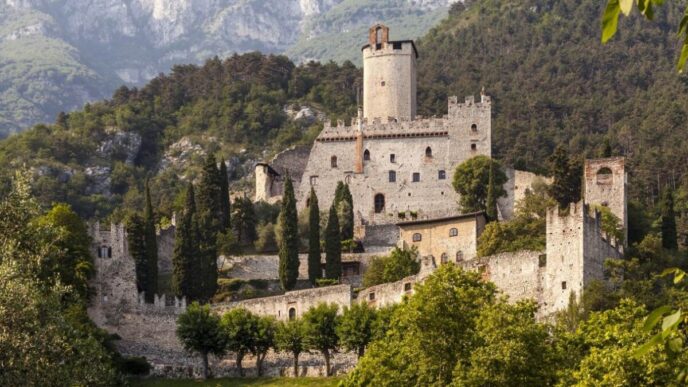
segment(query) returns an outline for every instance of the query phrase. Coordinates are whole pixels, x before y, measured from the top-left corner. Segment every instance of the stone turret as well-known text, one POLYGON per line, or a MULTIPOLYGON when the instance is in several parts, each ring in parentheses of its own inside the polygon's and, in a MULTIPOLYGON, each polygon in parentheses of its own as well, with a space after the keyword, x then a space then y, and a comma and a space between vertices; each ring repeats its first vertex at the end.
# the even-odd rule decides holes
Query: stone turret
POLYGON ((415 45, 412 40, 389 41, 389 28, 381 24, 376 24, 369 29, 369 43, 362 48, 364 75, 364 106, 363 110, 364 116, 371 123, 377 117, 384 122, 390 120, 411 120, 415 118, 416 112, 416 60, 418 56, 415 45))

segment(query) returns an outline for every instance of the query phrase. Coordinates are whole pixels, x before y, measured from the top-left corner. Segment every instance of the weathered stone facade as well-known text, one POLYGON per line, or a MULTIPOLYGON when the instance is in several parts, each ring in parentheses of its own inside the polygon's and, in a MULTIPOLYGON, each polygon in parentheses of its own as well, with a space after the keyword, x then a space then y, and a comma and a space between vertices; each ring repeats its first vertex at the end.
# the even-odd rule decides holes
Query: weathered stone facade
POLYGON ((611 157, 613 158, 591 159, 585 160, 584 173, 585 202, 588 204, 594 204, 609 207, 612 213, 620 219, 624 228, 624 242, 627 241, 627 228, 628 223, 627 206, 627 175, 625 169, 625 157, 611 157))

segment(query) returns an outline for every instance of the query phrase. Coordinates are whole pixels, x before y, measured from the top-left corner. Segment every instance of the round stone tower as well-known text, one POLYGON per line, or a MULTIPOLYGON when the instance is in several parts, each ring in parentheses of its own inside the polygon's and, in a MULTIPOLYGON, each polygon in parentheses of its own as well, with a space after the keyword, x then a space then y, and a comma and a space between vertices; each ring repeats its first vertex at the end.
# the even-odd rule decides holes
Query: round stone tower
POLYGON ((418 56, 415 45, 412 40, 394 41, 389 41, 389 28, 381 24, 377 24, 369 29, 369 42, 362 48, 363 58, 364 78, 363 115, 370 123, 374 118, 378 118, 385 122, 389 119, 401 119, 410 120, 414 119, 416 112, 416 60, 418 56))

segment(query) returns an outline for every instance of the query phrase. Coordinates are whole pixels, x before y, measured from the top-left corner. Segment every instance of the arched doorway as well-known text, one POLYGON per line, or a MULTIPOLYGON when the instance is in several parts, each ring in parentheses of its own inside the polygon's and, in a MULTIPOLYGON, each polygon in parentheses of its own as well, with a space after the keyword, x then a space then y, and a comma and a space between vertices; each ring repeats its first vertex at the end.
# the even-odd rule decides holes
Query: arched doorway
POLYGON ((375 213, 380 213, 384 211, 385 205, 385 198, 383 194, 379 193, 375 195, 374 200, 374 207, 375 213))

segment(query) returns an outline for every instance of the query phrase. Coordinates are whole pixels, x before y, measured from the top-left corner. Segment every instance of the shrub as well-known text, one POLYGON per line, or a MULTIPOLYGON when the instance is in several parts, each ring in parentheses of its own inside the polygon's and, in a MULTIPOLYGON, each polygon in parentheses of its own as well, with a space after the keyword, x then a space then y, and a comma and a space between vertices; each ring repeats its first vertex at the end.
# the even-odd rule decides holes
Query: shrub
POLYGON ((119 366, 121 372, 126 374, 139 376, 148 375, 152 367, 145 357, 124 357, 121 361, 120 368, 119 366))

